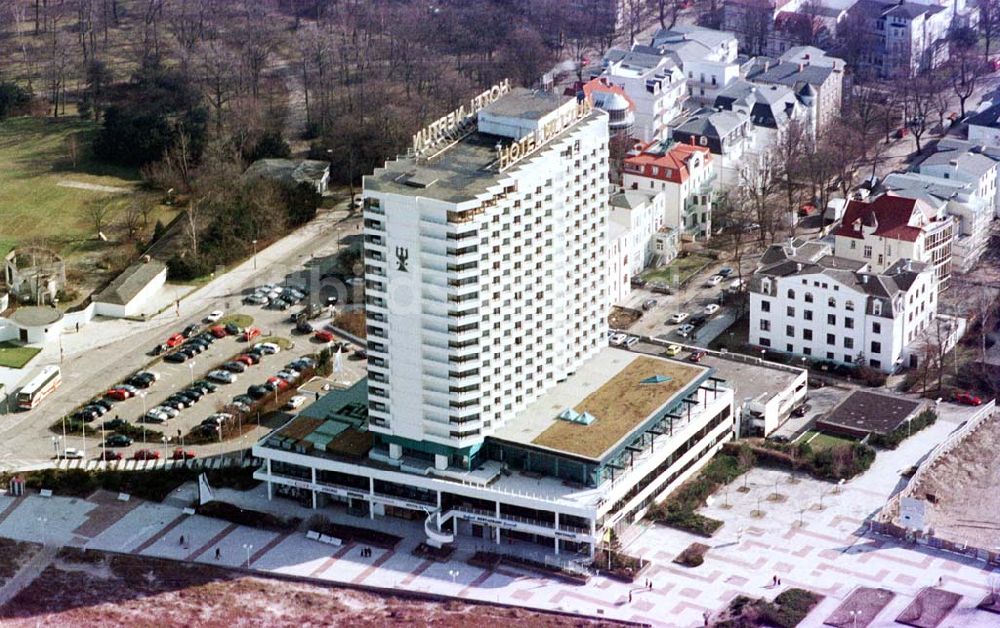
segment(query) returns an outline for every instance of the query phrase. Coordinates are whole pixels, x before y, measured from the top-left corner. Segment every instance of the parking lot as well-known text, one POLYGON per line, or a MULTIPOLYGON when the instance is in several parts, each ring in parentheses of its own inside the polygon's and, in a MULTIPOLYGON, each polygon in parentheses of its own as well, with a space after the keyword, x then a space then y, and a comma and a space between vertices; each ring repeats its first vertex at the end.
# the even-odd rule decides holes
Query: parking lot
MULTIPOLYGON (((263 384, 291 361, 306 355, 317 353, 330 344, 317 341, 311 334, 296 334, 289 315, 302 309, 302 303, 283 311, 256 305, 246 304, 231 312, 225 312, 226 319, 238 314, 252 319, 252 326, 261 329, 261 335, 246 343, 240 336, 228 335, 217 339, 203 352, 184 362, 172 363, 158 358, 146 369, 159 374, 159 380, 140 392, 139 396, 120 401, 114 401, 112 410, 88 425, 99 430, 104 422, 119 418, 146 430, 146 442, 140 436, 130 447, 115 447, 126 459, 145 447, 167 456, 173 448, 181 446, 201 455, 220 452, 221 447, 210 445, 191 447, 182 441, 192 430, 210 415, 223 411, 235 395, 246 393, 249 386, 263 384), (280 343, 291 347, 272 355, 265 355, 259 364, 248 367, 244 373, 236 374, 236 381, 228 384, 212 381, 218 389, 208 393, 192 406, 181 409, 177 416, 162 423, 141 422, 143 416, 170 396, 189 387, 195 380, 206 379, 207 374, 266 338, 278 338, 280 343), (170 439, 165 444, 156 433, 161 433, 170 439)), ((337 380, 353 381, 364 375, 366 364, 365 360, 345 353, 339 361, 341 372, 336 375, 337 380)), ((92 458, 99 454, 100 438, 84 443, 82 438, 69 437, 69 447, 80 449, 86 444, 85 457, 92 458)), ((246 447, 267 431, 266 425, 243 435, 246 447)), ((310 321, 318 329, 331 321, 330 315, 310 321)), ((167 338, 149 339, 150 350, 167 338)), ((200 330, 207 330, 211 324, 201 324, 200 330)))
MULTIPOLYGON (((730 263, 720 261, 711 265, 690 280, 687 285, 675 290, 673 294, 660 294, 645 288, 635 288, 624 306, 644 312, 642 317, 627 329, 627 333, 656 337, 669 341, 703 345, 707 343, 700 333, 687 337, 679 335, 682 326, 688 324, 699 316, 706 318, 702 325, 709 326, 712 320, 725 316, 727 307, 722 305, 717 311, 710 314, 706 311, 707 306, 720 304, 724 290, 730 287, 737 278, 734 266, 730 263), (730 268, 734 272, 716 285, 705 285, 709 278, 724 268, 730 268), (679 322, 672 322, 670 318, 679 313, 687 314, 686 318, 679 322), (655 300, 655 305, 644 309, 643 305, 655 300)), ((746 259, 743 262, 743 282, 747 280, 757 260, 746 259)))

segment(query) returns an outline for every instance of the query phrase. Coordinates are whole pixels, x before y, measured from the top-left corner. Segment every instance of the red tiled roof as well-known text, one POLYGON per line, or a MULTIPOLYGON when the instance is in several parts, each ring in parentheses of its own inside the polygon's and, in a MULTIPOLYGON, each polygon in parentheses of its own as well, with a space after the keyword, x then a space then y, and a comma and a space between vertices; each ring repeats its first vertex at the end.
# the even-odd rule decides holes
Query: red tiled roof
POLYGON ((866 226, 877 225, 873 235, 899 240, 916 241, 922 231, 921 227, 913 226, 909 224, 915 213, 924 213, 923 203, 915 199, 886 194, 879 197, 870 202, 851 200, 847 206, 840 226, 832 233, 836 236, 864 239, 864 233, 855 227, 856 223, 866 226))
POLYGON ((711 155, 708 148, 695 145, 680 143, 674 145, 664 155, 643 152, 656 143, 644 145, 640 154, 625 158, 625 165, 641 168, 641 172, 634 169, 627 169, 626 172, 676 183, 682 183, 690 177, 688 162, 693 154, 702 154, 706 164, 711 162, 711 155), (652 169, 653 165, 659 168, 658 174, 652 175, 652 169))

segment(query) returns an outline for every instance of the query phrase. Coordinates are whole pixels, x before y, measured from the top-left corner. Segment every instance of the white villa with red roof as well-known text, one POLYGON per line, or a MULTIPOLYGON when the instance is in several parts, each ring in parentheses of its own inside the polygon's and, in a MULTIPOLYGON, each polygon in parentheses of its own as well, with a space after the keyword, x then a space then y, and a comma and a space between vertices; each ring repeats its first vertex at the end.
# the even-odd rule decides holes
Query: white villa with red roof
POLYGON ((638 145, 625 160, 623 176, 624 187, 628 190, 641 190, 651 192, 663 192, 665 199, 666 225, 689 235, 709 237, 711 232, 712 191, 716 176, 713 166, 713 159, 708 147, 676 142, 672 140, 664 140, 644 145, 638 145))
POLYGON ((921 200, 886 194, 869 201, 852 200, 848 205, 840 226, 833 230, 835 256, 868 264, 872 272, 883 272, 902 258, 933 265, 939 290, 945 289, 951 270, 952 247, 955 222, 953 217, 921 200))

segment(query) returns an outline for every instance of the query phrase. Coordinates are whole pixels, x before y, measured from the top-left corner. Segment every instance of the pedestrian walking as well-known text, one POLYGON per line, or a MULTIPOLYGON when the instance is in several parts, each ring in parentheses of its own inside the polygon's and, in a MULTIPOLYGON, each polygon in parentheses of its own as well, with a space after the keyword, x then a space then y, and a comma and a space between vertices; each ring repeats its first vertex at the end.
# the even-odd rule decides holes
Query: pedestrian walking
POLYGON ((778 579, 776 575, 773 575, 772 578, 772 586, 777 586, 777 583, 778 579))
POLYGON ((217 547, 215 551, 215 558, 216 560, 220 560, 221 558, 221 549, 217 547))
POLYGON ((633 592, 629 591, 628 598, 629 603, 632 603, 632 593, 633 592))
POLYGON ((939 576, 938 582, 938 586, 940 587, 943 586, 943 576, 939 576))
POLYGON ((179 539, 179 545, 182 546, 184 545, 184 539, 185 541, 184 535, 181 535, 179 539))
POLYGON ((704 626, 709 626, 709 620, 711 615, 709 611, 703 611, 704 626))
POLYGON ((779 578, 777 578, 777 585, 780 586, 781 586, 781 579, 779 578))

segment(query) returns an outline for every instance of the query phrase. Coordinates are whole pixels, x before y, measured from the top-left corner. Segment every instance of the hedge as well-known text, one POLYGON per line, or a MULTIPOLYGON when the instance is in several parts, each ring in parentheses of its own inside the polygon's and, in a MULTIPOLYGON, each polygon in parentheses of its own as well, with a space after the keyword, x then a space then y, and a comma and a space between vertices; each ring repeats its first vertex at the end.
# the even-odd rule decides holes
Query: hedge
POLYGON ((804 471, 817 479, 831 480, 850 479, 869 469, 875 458, 875 450, 870 446, 860 443, 832 447, 816 451, 810 447, 788 443, 775 443, 768 441, 755 441, 738 444, 728 443, 723 446, 723 452, 731 455, 743 446, 750 447, 762 464, 804 471))
POLYGON ((884 449, 895 449, 907 438, 912 434, 918 432, 935 423, 937 419, 937 414, 933 411, 928 409, 924 411, 909 423, 901 425, 891 432, 884 434, 871 434, 868 440, 870 445, 884 449))

